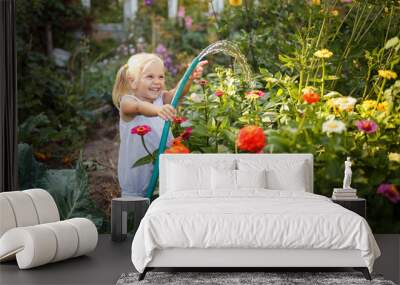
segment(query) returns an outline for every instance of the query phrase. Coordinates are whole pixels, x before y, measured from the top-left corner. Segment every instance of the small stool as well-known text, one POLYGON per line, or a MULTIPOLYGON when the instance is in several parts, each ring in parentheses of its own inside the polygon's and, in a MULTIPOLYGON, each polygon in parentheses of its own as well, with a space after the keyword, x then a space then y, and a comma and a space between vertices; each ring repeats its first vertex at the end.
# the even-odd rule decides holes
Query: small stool
POLYGON ((150 200, 148 198, 140 197, 126 197, 122 198, 116 198, 112 199, 111 208, 111 235, 112 241, 122 241, 126 239, 127 235, 127 227, 128 213, 133 212, 134 216, 134 225, 133 229, 134 233, 135 233, 139 226, 141 220, 145 214, 150 204, 150 200))

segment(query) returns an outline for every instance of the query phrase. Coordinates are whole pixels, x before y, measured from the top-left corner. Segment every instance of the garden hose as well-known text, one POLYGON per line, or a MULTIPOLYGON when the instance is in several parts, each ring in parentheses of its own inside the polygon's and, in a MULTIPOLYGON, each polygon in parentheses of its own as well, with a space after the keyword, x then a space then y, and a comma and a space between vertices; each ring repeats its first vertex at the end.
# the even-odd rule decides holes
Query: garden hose
MULTIPOLYGON (((155 160, 154 160, 152 176, 147 189, 147 196, 150 200, 153 196, 153 193, 155 189, 157 182, 159 174, 159 158, 162 153, 164 153, 166 147, 168 135, 171 123, 171 120, 165 121, 161 138, 158 151, 155 160)), ((177 90, 172 100, 171 105, 175 108, 177 107, 179 100, 188 81, 193 71, 196 67, 200 61, 202 55, 199 55, 193 60, 188 68, 184 74, 184 75, 178 86, 177 90)))

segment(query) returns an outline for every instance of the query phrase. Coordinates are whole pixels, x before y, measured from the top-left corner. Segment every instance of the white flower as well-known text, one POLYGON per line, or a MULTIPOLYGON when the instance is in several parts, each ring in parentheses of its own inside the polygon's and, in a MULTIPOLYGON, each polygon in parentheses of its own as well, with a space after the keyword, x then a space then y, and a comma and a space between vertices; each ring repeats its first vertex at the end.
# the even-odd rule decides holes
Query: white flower
POLYGON ((204 97, 196 93, 191 93, 190 98, 193 102, 199 103, 202 102, 203 98, 204 97))
POLYGON ((346 126, 345 125, 342 121, 338 120, 331 119, 324 122, 322 126, 322 131, 328 133, 341 133, 346 130, 346 126))
POLYGON ((348 96, 346 97, 342 97, 331 99, 330 101, 333 106, 333 107, 337 107, 339 110, 340 111, 347 111, 349 112, 353 110, 354 106, 357 101, 357 99, 353 97, 348 96))

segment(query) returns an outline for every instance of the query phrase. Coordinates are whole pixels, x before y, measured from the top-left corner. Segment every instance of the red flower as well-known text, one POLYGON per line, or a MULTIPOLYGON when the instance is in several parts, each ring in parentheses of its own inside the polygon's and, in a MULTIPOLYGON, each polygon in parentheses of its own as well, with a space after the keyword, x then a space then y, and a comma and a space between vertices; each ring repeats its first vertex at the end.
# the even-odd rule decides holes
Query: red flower
POLYGON ((253 91, 246 92, 246 97, 247 97, 251 99, 257 99, 264 96, 265 95, 264 92, 263 92, 259 90, 251 90, 253 91))
POLYGON ((214 94, 216 95, 214 96, 220 97, 224 95, 224 92, 221 90, 216 90, 214 94))
POLYGON ((397 189, 395 185, 387 183, 383 184, 381 184, 378 188, 377 193, 378 193, 384 196, 389 199, 392 203, 396 204, 396 203, 400 202, 400 193, 397 189))
POLYGON ((316 103, 320 101, 320 95, 316 93, 312 92, 307 93, 303 94, 303 98, 307 103, 312 104, 316 103))
POLYGON ((151 131, 151 127, 147 125, 140 125, 138 126, 137 126, 131 129, 131 134, 136 134, 142 136, 143 136, 150 132, 151 131))
POLYGON ((249 125, 240 129, 236 142, 239 149, 245 151, 253 152, 256 153, 261 152, 266 144, 266 138, 263 132, 263 128, 253 125, 249 125))
POLYGON ((187 121, 187 118, 183 117, 179 117, 175 116, 177 117, 173 117, 173 122, 179 124, 180 124, 185 121, 187 121))
POLYGON ((191 135, 193 130, 191 129, 193 128, 189 127, 185 129, 180 135, 180 137, 184 140, 188 140, 191 135))

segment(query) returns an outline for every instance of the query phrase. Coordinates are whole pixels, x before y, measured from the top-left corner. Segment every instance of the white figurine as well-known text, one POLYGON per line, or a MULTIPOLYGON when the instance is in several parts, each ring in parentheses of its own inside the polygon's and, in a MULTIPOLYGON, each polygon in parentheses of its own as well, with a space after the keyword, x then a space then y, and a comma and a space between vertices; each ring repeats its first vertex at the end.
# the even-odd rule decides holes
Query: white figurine
POLYGON ((347 160, 345 162, 345 168, 343 184, 343 189, 353 189, 350 186, 351 183, 352 173, 351 167, 352 163, 350 160, 350 157, 347 157, 347 160))

